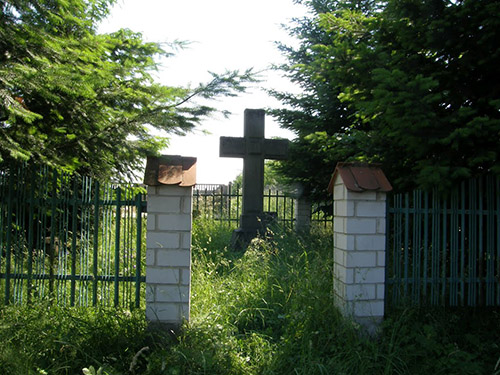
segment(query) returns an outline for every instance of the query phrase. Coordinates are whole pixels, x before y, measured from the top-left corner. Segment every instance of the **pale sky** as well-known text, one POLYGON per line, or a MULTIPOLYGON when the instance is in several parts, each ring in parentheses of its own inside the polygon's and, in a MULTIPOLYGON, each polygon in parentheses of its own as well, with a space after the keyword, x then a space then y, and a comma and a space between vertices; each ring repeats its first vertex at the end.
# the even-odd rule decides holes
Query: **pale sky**
MULTIPOLYGON (((271 64, 285 61, 273 43, 280 40, 289 44, 295 43, 279 25, 288 23, 292 18, 305 16, 305 9, 289 0, 119 0, 108 19, 101 26, 100 31, 109 32, 125 27, 142 34, 147 41, 170 42, 176 40, 191 41, 188 48, 176 52, 175 56, 162 62, 162 68, 157 78, 162 84, 196 87, 198 83, 210 81, 209 71, 220 73, 230 70, 253 68, 257 71, 266 70, 271 64)), ((212 104, 218 108, 230 110, 233 114, 229 119, 219 116, 205 120, 196 133, 183 137, 172 137, 170 147, 161 153, 197 157, 197 183, 226 183, 234 179, 242 170, 242 159, 219 158, 219 136, 243 136, 243 113, 245 108, 279 107, 280 103, 269 97, 262 91, 261 87, 283 90, 297 90, 276 72, 268 72, 262 75, 263 81, 247 93, 237 98, 223 98, 212 104), (202 131, 208 131, 212 135, 205 135, 202 131)), ((281 137, 292 139, 294 134, 280 128, 270 117, 266 117, 266 138, 281 137)))

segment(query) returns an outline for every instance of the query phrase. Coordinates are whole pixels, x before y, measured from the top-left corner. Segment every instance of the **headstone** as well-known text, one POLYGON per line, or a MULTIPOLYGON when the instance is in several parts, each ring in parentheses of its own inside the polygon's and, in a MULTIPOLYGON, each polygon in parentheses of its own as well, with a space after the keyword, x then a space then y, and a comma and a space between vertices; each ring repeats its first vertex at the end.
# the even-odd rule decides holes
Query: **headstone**
POLYGON ((265 127, 265 111, 260 109, 246 109, 244 113, 244 138, 230 137, 220 137, 220 157, 235 157, 244 159, 243 176, 243 195, 242 214, 240 220, 240 228, 236 230, 233 236, 233 243, 237 244, 240 243, 244 246, 249 241, 263 228, 264 215, 263 210, 264 170, 264 159, 283 160, 287 158, 288 150, 288 140, 264 139, 265 127))
POLYGON ((296 232, 303 233, 309 233, 311 225, 311 221, 312 207, 311 202, 309 198, 304 196, 300 196, 295 199, 295 228, 296 232))

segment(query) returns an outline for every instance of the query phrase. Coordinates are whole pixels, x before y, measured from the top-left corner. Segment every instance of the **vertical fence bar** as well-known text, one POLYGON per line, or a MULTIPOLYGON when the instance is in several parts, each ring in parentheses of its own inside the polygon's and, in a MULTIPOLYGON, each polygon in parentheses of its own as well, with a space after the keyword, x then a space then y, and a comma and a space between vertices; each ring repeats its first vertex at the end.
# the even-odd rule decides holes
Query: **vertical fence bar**
POLYGON ((447 213, 448 206, 448 202, 445 197, 442 201, 442 206, 441 210, 442 214, 442 236, 441 259, 441 302, 444 306, 445 302, 445 298, 447 281, 447 255, 448 247, 447 249, 448 233, 447 229, 448 227, 448 211, 447 213))
POLYGON ((484 222, 483 201, 484 197, 483 188, 483 181, 480 177, 478 180, 478 241, 479 239, 478 248, 477 264, 478 266, 478 303, 482 306, 484 303, 484 266, 484 227, 483 220, 484 222))
POLYGON ((470 181, 469 184, 469 263, 468 282, 469 286, 468 291, 468 306, 475 306, 476 300, 476 292, 477 288, 476 281, 477 273, 476 269, 477 249, 477 239, 476 241, 477 233, 477 218, 476 199, 474 195, 476 192, 475 185, 475 181, 470 181))
POLYGON ((459 231, 458 216, 458 191, 453 192, 451 197, 450 220, 450 276, 449 287, 450 291, 449 302, 451 306, 458 306, 458 268, 459 264, 458 251, 458 235, 459 231))
POLYGON ((120 243, 121 217, 121 188, 118 186, 116 189, 116 212, 115 235, 115 254, 114 263, 115 267, 114 278, 114 306, 117 307, 119 303, 119 269, 120 263, 119 265, 120 243))
POLYGON ((127 283, 128 287, 126 288, 127 292, 127 300, 122 303, 123 306, 134 306, 135 289, 133 288, 132 281, 134 276, 133 270, 135 269, 136 265, 134 261, 136 253, 135 244, 134 238, 137 232, 134 233, 135 225, 136 221, 134 221, 134 212, 137 213, 137 210, 134 209, 135 205, 135 192, 130 184, 127 189, 127 244, 126 251, 127 257, 126 265, 129 270, 126 275, 125 274, 125 268, 123 271, 123 275, 130 278, 127 283))
POLYGON ((70 305, 73 306, 75 305, 76 291, 76 274, 77 242, 78 205, 78 196, 79 198, 78 190, 78 186, 77 179, 75 176, 73 179, 73 186, 72 209, 72 231, 71 254, 72 254, 71 261, 71 278, 70 305))
POLYGON ((487 208, 486 212, 486 252, 485 256, 486 260, 486 306, 490 306, 494 305, 494 289, 495 285, 494 274, 494 202, 494 181, 489 175, 486 180, 486 204, 487 208))
POLYGON ((14 261, 13 286, 12 295, 16 304, 22 304, 23 300, 23 277, 24 255, 23 248, 25 245, 24 227, 26 222, 26 190, 25 186, 26 170, 25 166, 20 166, 19 170, 18 170, 16 202, 15 215, 16 220, 15 229, 16 235, 14 239, 15 244, 14 249, 14 261))
POLYGON ((218 211, 217 206, 217 197, 218 197, 216 189, 212 189, 210 193, 211 203, 212 206, 211 211, 211 217, 216 219, 218 211))
POLYGON ((46 255, 46 248, 47 244, 45 240, 44 234, 47 227, 47 208, 49 204, 49 200, 47 196, 50 188, 50 182, 49 169, 44 166, 41 188, 42 193, 40 201, 39 212, 41 219, 38 223, 38 248, 40 250, 36 258, 37 284, 38 291, 40 296, 45 296, 46 282, 46 269, 45 265, 46 255))
POLYGON ((232 188, 233 186, 231 182, 228 185, 228 196, 227 209, 228 215, 227 213, 228 225, 231 225, 231 218, 232 194, 232 188))
POLYGON ((240 215, 240 187, 238 183, 237 185, 237 191, 236 189, 237 194, 236 199, 237 203, 236 206, 236 221, 237 221, 240 215))
POLYGON ((88 237, 88 208, 90 184, 89 178, 83 177, 82 190, 82 198, 81 221, 80 236, 79 269, 80 273, 79 292, 79 306, 87 306, 88 301, 87 286, 88 267, 87 258, 89 250, 88 237))
POLYGON ((5 264, 5 290, 4 301, 5 305, 8 305, 10 300, 10 289, 11 267, 11 260, 12 238, 12 219, 13 203, 14 199, 13 194, 13 180, 14 178, 12 168, 8 178, 8 189, 7 212, 6 241, 5 264))
POLYGON ((271 189, 265 189, 263 192, 263 200, 264 204, 263 206, 263 210, 271 211, 271 203, 272 199, 271 194, 273 193, 269 190, 271 189), (266 206, 266 201, 267 203, 267 209, 266 206))
POLYGON ((480 305, 484 305, 484 299, 485 295, 484 290, 485 285, 484 278, 484 217, 483 204, 484 196, 483 183, 483 179, 479 177, 478 182, 479 202, 478 209, 478 225, 479 253, 477 258, 478 272, 478 301, 480 305))
POLYGON ((222 184, 220 184, 218 188, 218 200, 219 204, 218 211, 219 211, 218 218, 221 224, 224 224, 226 215, 227 215, 227 207, 228 195, 227 186, 222 184))
POLYGON ((135 198, 136 216, 136 266, 135 289, 135 307, 140 307, 141 276, 142 244, 142 194, 138 193, 135 198))
MULTIPOLYGON (((496 177, 496 195, 495 193, 496 200, 496 239, 497 237, 496 246, 496 262, 497 266, 496 275, 497 279, 500 281, 500 177, 496 177)), ((497 306, 500 306, 500 282, 496 283, 497 292, 496 301, 497 306)))
MULTIPOLYGON (((285 225, 285 227, 287 222, 286 219, 286 202, 287 204, 286 200, 286 196, 283 196, 284 200, 283 198, 283 216, 285 225)), ((278 194, 279 194, 277 190, 276 195, 277 193, 277 197, 278 199, 278 194)))
POLYGON ((101 224, 102 222, 101 235, 102 248, 101 259, 101 265, 103 277, 103 281, 101 283, 101 297, 104 304, 108 306, 110 303, 109 299, 110 281, 110 253, 112 245, 111 244, 114 239, 112 236, 113 235, 111 230, 112 226, 112 211, 111 206, 113 199, 113 192, 108 183, 102 186, 103 190, 102 195, 103 210, 101 224))
POLYGON ((31 174, 29 202, 29 207, 28 240, 27 269, 28 267, 27 284, 27 303, 30 304, 31 302, 32 287, 33 269, 33 263, 34 241, 34 221, 35 199, 36 172, 33 167, 31 170, 31 174))
POLYGON ((71 229, 72 217, 71 218, 72 206, 73 192, 72 185, 73 181, 72 176, 68 173, 66 180, 66 191, 65 195, 66 205, 66 224, 65 241, 64 239, 65 246, 65 273, 66 277, 65 282, 65 298, 69 302, 71 290, 71 260, 72 256, 71 247, 72 233, 71 229))
POLYGON ((407 192, 404 196, 404 297, 407 298, 409 294, 408 295, 409 283, 409 254, 410 250, 409 237, 409 226, 410 218, 409 195, 407 192))
POLYGON ((91 202, 90 194, 91 190, 91 184, 90 179, 86 177, 82 177, 82 191, 81 198, 82 201, 80 215, 81 213, 79 233, 80 237, 79 256, 79 269, 80 273, 78 302, 80 306, 87 306, 88 302, 87 275, 88 277, 88 264, 87 260, 89 251, 89 232, 88 228, 89 218, 89 202, 91 202))
POLYGON ((95 306, 97 305, 97 301, 98 293, 97 295, 98 287, 98 263, 99 241, 99 230, 100 196, 100 186, 98 181, 95 182, 94 197, 94 202, 93 234, 93 272, 92 305, 95 306))
POLYGON ((431 279, 432 280, 431 287, 431 301, 432 305, 437 305, 439 298, 439 275, 440 277, 439 268, 439 264, 440 230, 440 206, 438 196, 434 190, 432 200, 432 245, 431 243, 432 251, 432 256, 431 279))
MULTIPOLYGON (((128 256, 129 248, 129 225, 130 221, 129 208, 127 202, 129 192, 128 185, 123 188, 123 198, 124 203, 122 207, 122 220, 121 228, 122 232, 121 239, 121 244, 120 249, 124 249, 121 252, 121 258, 120 262, 119 275, 126 277, 127 275, 125 271, 129 266, 129 260, 128 256)), ((125 283, 120 286, 120 298, 122 305, 127 303, 128 299, 128 288, 125 283)))
POLYGON ((422 207, 421 203, 422 193, 421 191, 415 191, 413 195, 413 205, 414 209, 413 218, 413 234, 412 238, 413 256, 414 256, 413 263, 412 279, 413 285, 413 301, 418 304, 420 301, 421 275, 420 269, 421 267, 421 238, 422 234, 421 231, 422 227, 421 218, 421 211, 422 207))
POLYGON ((61 248, 61 244, 64 243, 65 213, 65 196, 64 181, 65 175, 63 171, 61 173, 58 190, 58 210, 60 211, 57 222, 56 252, 56 270, 55 274, 56 282, 56 300, 58 304, 65 304, 64 281, 65 283, 64 260, 64 252, 61 248))
POLYGON ((58 298, 66 305, 68 302, 68 285, 70 281, 68 266, 68 262, 70 259, 70 254, 67 249, 67 245, 69 240, 70 226, 71 198, 72 192, 70 175, 64 172, 61 181, 61 218, 59 227, 60 237, 60 250, 58 254, 58 298))
POLYGON ((199 213, 199 198, 200 194, 199 193, 199 189, 195 189, 194 192, 194 198, 196 198, 194 203, 195 211, 199 213))
POLYGON ((205 187, 203 195, 204 197, 203 201, 204 205, 203 209, 206 216, 207 210, 207 200, 206 198, 207 194, 207 190, 205 187))
POLYGON ((465 305, 465 300, 466 292, 465 288, 466 284, 466 263, 465 265, 466 245, 465 235, 466 227, 466 187, 463 181, 460 186, 461 215, 461 224, 460 247, 460 301, 460 305, 463 306, 465 305))
MULTIPOLYGON (((18 203, 20 199, 19 194, 19 184, 13 182, 13 192, 14 194, 12 198, 13 199, 12 214, 12 219, 10 227, 11 237, 11 241, 9 259, 9 278, 10 286, 9 291, 10 299, 10 303, 16 303, 16 260, 18 251, 16 250, 18 246, 18 232, 19 208, 18 203)), ((16 178, 16 182, 18 182, 20 178, 20 172, 19 168, 16 168, 15 176, 16 178)))
POLYGON ((423 297, 426 301, 428 293, 428 280, 429 258, 429 199, 429 193, 424 191, 424 250, 423 273, 423 297))
POLYGON ((53 169, 52 182, 51 210, 50 225, 50 240, 48 256, 49 256, 49 294, 52 299, 54 296, 54 290, 55 272, 54 274, 55 258, 54 250, 55 244, 55 234, 57 209, 56 210, 57 196, 58 172, 53 169))
MULTIPOLYGON (((496 250, 497 248, 496 255, 496 278, 500 281, 500 177, 496 177, 496 195, 495 193, 496 200, 496 239, 497 237, 496 246, 496 250)), ((497 306, 500 306, 500 282, 496 283, 496 302, 497 306)))
POLYGON ((393 299, 395 303, 399 302, 400 298, 402 277, 401 270, 401 252, 403 248, 402 243, 402 195, 396 195, 394 198, 395 211, 394 216, 394 227, 393 264, 393 273, 396 279, 395 285, 393 285, 393 299))
MULTIPOLYGON (((5 190, 7 185, 6 180, 7 170, 3 169, 0 169, 0 228, 6 228, 5 222, 6 218, 6 202, 3 197, 7 197, 7 194, 5 190)), ((5 230, 1 230, 0 233, 0 274, 4 273, 3 272, 3 260, 5 256, 4 254, 5 240, 6 242, 5 235, 6 235, 5 230)), ((0 277, 0 284, 1 286, 3 277, 0 277)))

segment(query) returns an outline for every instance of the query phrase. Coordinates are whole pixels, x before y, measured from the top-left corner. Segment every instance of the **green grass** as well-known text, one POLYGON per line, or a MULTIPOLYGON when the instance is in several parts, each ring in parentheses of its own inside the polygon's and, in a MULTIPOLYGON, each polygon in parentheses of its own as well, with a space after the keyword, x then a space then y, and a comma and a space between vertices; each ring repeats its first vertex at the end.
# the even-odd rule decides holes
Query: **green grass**
POLYGON ((404 309, 390 312, 379 336, 372 338, 365 336, 357 325, 343 318, 332 305, 332 252, 331 235, 318 231, 304 238, 277 229, 266 239, 256 239, 246 252, 232 252, 228 248, 232 229, 208 222, 196 222, 193 233, 192 320, 184 325, 182 333, 176 337, 148 330, 143 311, 59 307, 44 303, 26 307, 0 307, 0 374, 82 374, 85 367, 90 375, 101 369, 101 374, 376 374, 495 374, 495 366, 500 356, 500 315, 499 311, 459 310, 449 311, 404 309))

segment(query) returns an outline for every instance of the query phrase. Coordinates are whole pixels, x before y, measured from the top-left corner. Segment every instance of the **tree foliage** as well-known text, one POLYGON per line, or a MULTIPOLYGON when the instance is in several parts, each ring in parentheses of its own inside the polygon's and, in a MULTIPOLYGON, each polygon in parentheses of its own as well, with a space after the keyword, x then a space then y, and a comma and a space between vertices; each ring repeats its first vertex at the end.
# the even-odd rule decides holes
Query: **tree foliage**
POLYGON ((440 187, 447 188, 462 179, 491 172, 500 173, 500 87, 497 83, 499 78, 500 54, 497 42, 500 38, 500 2, 492 0, 398 0, 378 1, 348 0, 302 0, 310 8, 310 16, 297 21, 288 31, 301 41, 297 48, 279 45, 288 62, 280 67, 303 91, 301 95, 279 92, 273 92, 288 108, 271 111, 283 127, 293 130, 298 135, 292 146, 292 158, 281 165, 281 169, 290 179, 302 181, 309 195, 322 197, 336 161, 356 160, 382 163, 383 169, 397 189, 440 187))
POLYGON ((108 13, 115 0, 0 0, 0 160, 26 160, 41 162, 106 178, 118 174, 127 174, 140 164, 145 155, 156 153, 168 144, 168 140, 151 135, 151 129, 184 134, 199 124, 201 120, 215 111, 213 107, 193 102, 195 98, 209 99, 218 96, 232 96, 245 89, 245 84, 254 80, 251 71, 240 74, 235 71, 228 71, 223 74, 213 74, 213 81, 194 88, 164 86, 154 81, 154 75, 158 68, 158 58, 171 56, 176 46, 145 42, 140 34, 124 28, 110 34, 98 34, 97 25, 108 13))

